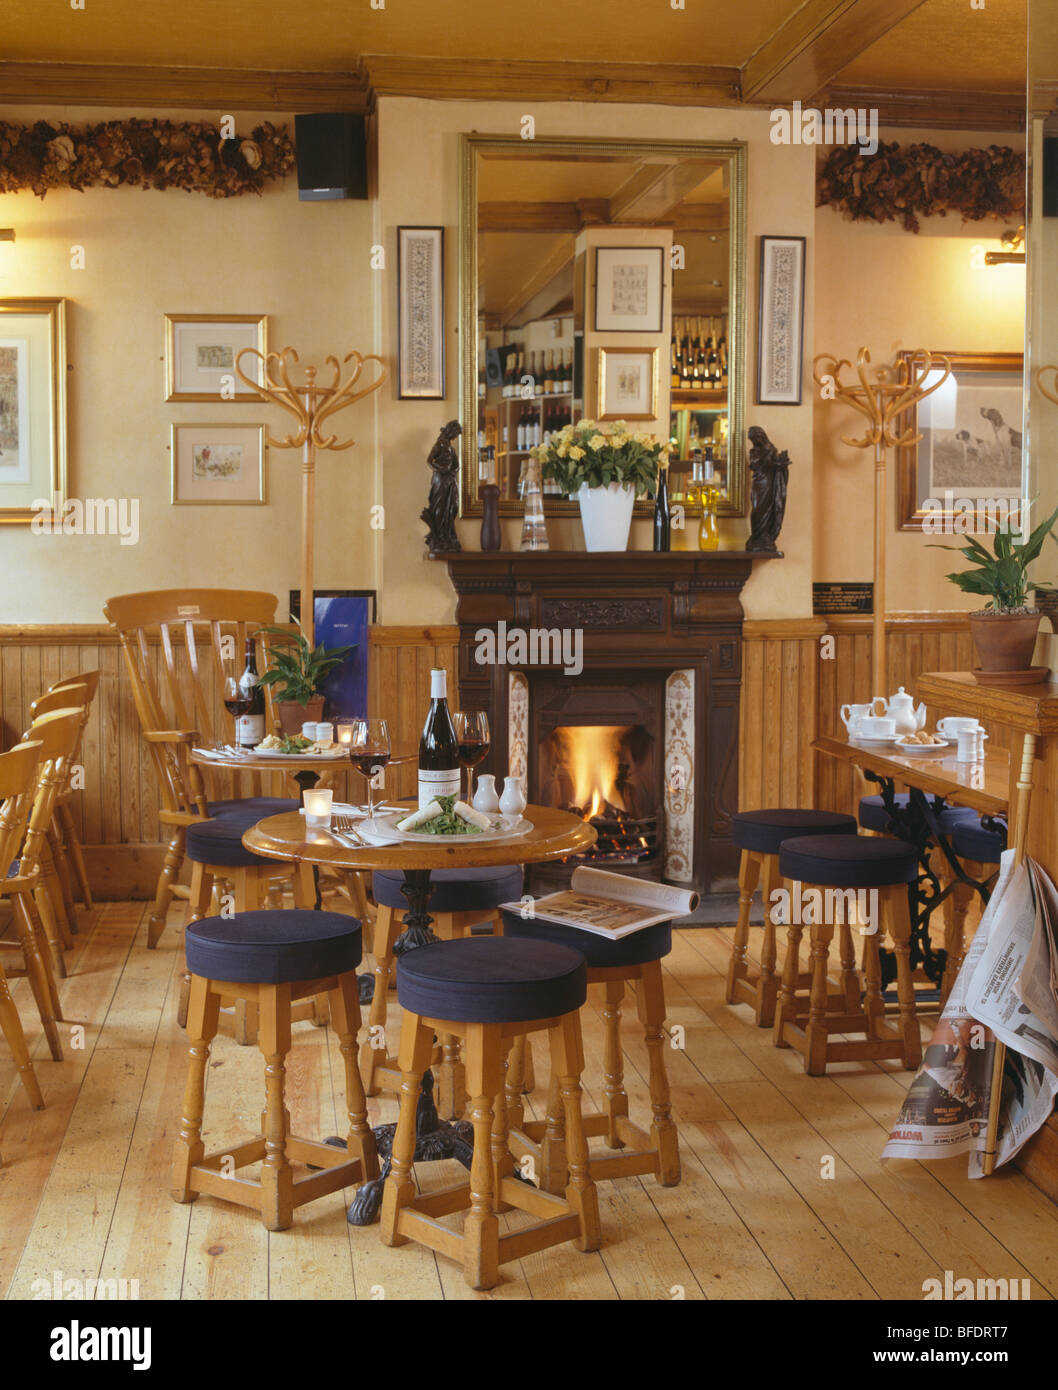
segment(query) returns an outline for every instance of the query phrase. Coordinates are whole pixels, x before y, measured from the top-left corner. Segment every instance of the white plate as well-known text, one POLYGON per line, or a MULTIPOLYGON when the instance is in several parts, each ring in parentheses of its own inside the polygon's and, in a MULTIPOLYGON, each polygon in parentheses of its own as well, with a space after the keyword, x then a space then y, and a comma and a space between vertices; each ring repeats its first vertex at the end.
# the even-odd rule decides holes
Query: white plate
POLYGON ((339 760, 347 758, 347 754, 344 749, 313 750, 312 748, 305 749, 295 753, 285 753, 275 749, 263 750, 254 748, 248 756, 260 759, 273 759, 284 760, 297 757, 306 757, 339 760))
POLYGON ((942 743, 924 744, 908 744, 893 742, 897 752, 914 756, 927 756, 931 755, 941 757, 946 756, 944 750, 952 746, 950 740, 942 743))
POLYGON ((494 829, 474 834, 436 835, 417 831, 401 831, 396 828, 396 822, 411 814, 411 811, 404 811, 399 814, 380 817, 370 820, 365 820, 359 828, 383 841, 392 843, 413 842, 448 844, 470 844, 517 838, 532 829, 532 822, 522 816, 514 817, 499 815, 489 817, 494 823, 494 829))

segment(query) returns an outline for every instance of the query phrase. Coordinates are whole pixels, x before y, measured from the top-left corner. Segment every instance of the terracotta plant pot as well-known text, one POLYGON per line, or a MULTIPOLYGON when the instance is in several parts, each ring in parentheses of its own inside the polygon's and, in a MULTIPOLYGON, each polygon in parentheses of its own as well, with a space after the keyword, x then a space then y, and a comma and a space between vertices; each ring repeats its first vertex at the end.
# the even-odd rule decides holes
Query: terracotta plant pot
POLYGON ((320 722, 323 717, 325 700, 323 695, 314 695, 305 707, 296 701, 275 701, 282 733, 287 736, 300 735, 304 722, 320 722))
POLYGON ((1018 672, 1030 669, 1037 633, 1043 614, 1034 611, 1021 614, 990 615, 977 613, 968 614, 968 619, 973 640, 982 672, 1018 672))

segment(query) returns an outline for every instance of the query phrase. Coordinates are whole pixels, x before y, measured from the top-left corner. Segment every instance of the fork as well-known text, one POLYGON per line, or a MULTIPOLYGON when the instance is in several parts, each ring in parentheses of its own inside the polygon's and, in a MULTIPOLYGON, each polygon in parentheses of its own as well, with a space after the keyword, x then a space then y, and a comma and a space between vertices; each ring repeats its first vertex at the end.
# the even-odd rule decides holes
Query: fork
POLYGON ((331 822, 332 831, 352 837, 358 843, 362 845, 366 843, 357 831, 353 819, 347 816, 332 815, 331 822))

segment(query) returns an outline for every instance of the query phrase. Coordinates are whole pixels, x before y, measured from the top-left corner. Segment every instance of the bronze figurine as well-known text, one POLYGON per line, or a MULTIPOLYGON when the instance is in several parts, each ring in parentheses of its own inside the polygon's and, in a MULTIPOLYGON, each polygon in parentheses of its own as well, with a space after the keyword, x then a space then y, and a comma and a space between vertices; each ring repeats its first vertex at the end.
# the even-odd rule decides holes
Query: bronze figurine
POLYGON ((783 523, 787 497, 789 458, 786 451, 779 452, 760 426, 751 426, 748 433, 751 444, 749 463, 752 476, 751 491, 751 533, 746 545, 746 551, 776 552, 776 542, 783 523))
POLYGON ((432 552, 453 552, 462 550, 455 532, 455 520, 458 512, 459 458, 453 442, 462 432, 461 425, 456 419, 443 426, 428 456, 427 462, 432 471, 432 477, 428 504, 421 513, 421 519, 428 524, 427 547, 432 552))

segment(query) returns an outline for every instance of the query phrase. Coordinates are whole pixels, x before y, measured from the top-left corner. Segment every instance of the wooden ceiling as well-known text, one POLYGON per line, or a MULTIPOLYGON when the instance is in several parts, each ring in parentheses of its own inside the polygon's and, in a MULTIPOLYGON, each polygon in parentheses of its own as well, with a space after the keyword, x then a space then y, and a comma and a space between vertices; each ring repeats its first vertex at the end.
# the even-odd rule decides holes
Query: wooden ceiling
POLYGON ((285 0, 87 0, 79 10, 65 0, 4 0, 0 104, 69 104, 240 109, 363 109, 380 93, 455 98, 622 101, 691 105, 778 104, 796 99, 876 105, 884 122, 1007 129, 1024 123, 1026 0, 986 0, 985 9, 973 9, 969 0, 666 0, 585 0, 536 0, 535 5, 487 4, 479 0, 311 0, 299 16, 285 0))

